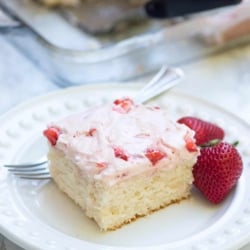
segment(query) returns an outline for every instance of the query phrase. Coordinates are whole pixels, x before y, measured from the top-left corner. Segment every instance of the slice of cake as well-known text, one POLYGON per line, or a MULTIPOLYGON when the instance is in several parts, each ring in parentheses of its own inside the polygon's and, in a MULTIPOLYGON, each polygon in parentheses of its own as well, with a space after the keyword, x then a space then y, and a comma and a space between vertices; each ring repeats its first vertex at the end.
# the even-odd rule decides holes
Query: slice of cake
POLYGON ((93 218, 102 230, 114 230, 138 217, 147 215, 170 204, 186 198, 190 195, 190 190, 193 180, 192 169, 199 153, 194 140, 194 132, 185 125, 177 123, 169 119, 168 113, 161 108, 144 105, 135 105, 131 99, 126 98, 113 101, 113 103, 92 108, 82 113, 74 114, 52 124, 44 131, 44 135, 48 138, 50 147, 48 156, 50 161, 50 170, 52 177, 59 188, 78 204, 85 212, 88 217, 93 218))

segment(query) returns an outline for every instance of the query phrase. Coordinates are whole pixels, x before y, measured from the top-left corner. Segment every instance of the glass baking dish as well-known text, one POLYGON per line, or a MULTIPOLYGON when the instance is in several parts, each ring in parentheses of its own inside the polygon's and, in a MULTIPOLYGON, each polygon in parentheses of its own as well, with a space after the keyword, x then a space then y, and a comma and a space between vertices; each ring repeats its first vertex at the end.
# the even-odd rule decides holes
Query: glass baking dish
MULTIPOLYGON (((52 79, 62 86, 76 85, 88 83, 101 82, 126 81, 150 74, 157 70, 164 64, 181 66, 210 54, 236 45, 240 41, 235 41, 224 46, 216 45, 209 45, 203 42, 197 35, 203 29, 203 25, 201 15, 197 15, 192 18, 178 20, 174 23, 167 21, 152 22, 140 28, 137 27, 129 28, 120 35, 99 36, 88 37, 90 47, 85 49, 80 48, 72 48, 61 46, 50 41, 47 37, 40 33, 31 24, 24 20, 28 28, 26 27, 8 33, 9 40, 18 47, 32 60, 40 67, 47 72, 52 79)), ((20 5, 21 0, 5 0, 8 4, 14 1, 20 5)), ((242 42, 249 41, 249 37, 240 40, 242 42)), ((20 13, 20 6, 16 6, 17 7, 20 13)))

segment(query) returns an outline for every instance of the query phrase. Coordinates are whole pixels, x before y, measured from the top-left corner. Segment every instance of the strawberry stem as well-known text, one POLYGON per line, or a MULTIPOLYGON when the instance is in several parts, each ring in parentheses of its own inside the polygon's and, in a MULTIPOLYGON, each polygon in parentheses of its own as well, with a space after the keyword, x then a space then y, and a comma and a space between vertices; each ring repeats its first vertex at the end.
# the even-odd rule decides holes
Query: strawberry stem
POLYGON ((239 143, 239 142, 240 141, 236 141, 231 144, 235 147, 237 147, 239 143))
MULTIPOLYGON (((214 139, 212 140, 211 140, 207 143, 205 143, 199 146, 202 148, 214 146, 220 143, 222 140, 218 139, 214 139)), ((239 143, 239 141, 234 141, 231 145, 235 147, 237 147, 239 143)))
POLYGON ((210 147, 218 144, 222 141, 219 139, 214 139, 212 140, 211 140, 208 142, 201 145, 200 146, 201 148, 206 147, 210 147))

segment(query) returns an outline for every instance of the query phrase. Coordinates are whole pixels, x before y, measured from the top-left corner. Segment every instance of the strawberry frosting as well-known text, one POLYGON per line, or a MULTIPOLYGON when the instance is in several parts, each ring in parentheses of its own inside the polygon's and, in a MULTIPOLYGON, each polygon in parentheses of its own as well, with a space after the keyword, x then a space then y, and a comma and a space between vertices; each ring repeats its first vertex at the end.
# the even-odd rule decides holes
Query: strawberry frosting
POLYGON ((126 178, 130 178, 131 176, 146 172, 150 175, 159 170, 166 170, 171 169, 179 165, 188 165, 192 166, 196 161, 199 151, 195 144, 194 135, 194 131, 190 129, 185 125, 177 123, 169 118, 169 114, 165 110, 155 107, 144 105, 135 105, 132 100, 125 98, 118 101, 90 109, 84 112, 71 115, 51 124, 50 128, 56 128, 60 132, 55 145, 50 145, 64 153, 67 158, 77 165, 79 169, 79 173, 90 179, 98 179, 107 182, 108 185, 112 185, 126 178), (193 144, 190 148, 190 143, 193 144))

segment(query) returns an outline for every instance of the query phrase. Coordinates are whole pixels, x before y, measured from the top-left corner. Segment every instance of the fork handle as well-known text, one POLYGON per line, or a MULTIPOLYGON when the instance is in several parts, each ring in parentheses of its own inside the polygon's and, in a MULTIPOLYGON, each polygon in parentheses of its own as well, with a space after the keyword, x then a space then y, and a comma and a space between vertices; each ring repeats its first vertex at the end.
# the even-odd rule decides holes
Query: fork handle
POLYGON ((134 98, 134 102, 138 104, 143 103, 163 93, 177 85, 184 78, 184 74, 182 70, 178 68, 169 67, 167 66, 163 66, 157 74, 153 77, 151 81, 147 84, 138 92, 134 98))
POLYGON ((241 0, 152 0, 148 2, 147 2, 145 6, 145 10, 148 16, 152 17, 153 18, 170 18, 182 16, 186 15, 200 12, 214 9, 218 8, 237 4, 243 1, 241 0))

